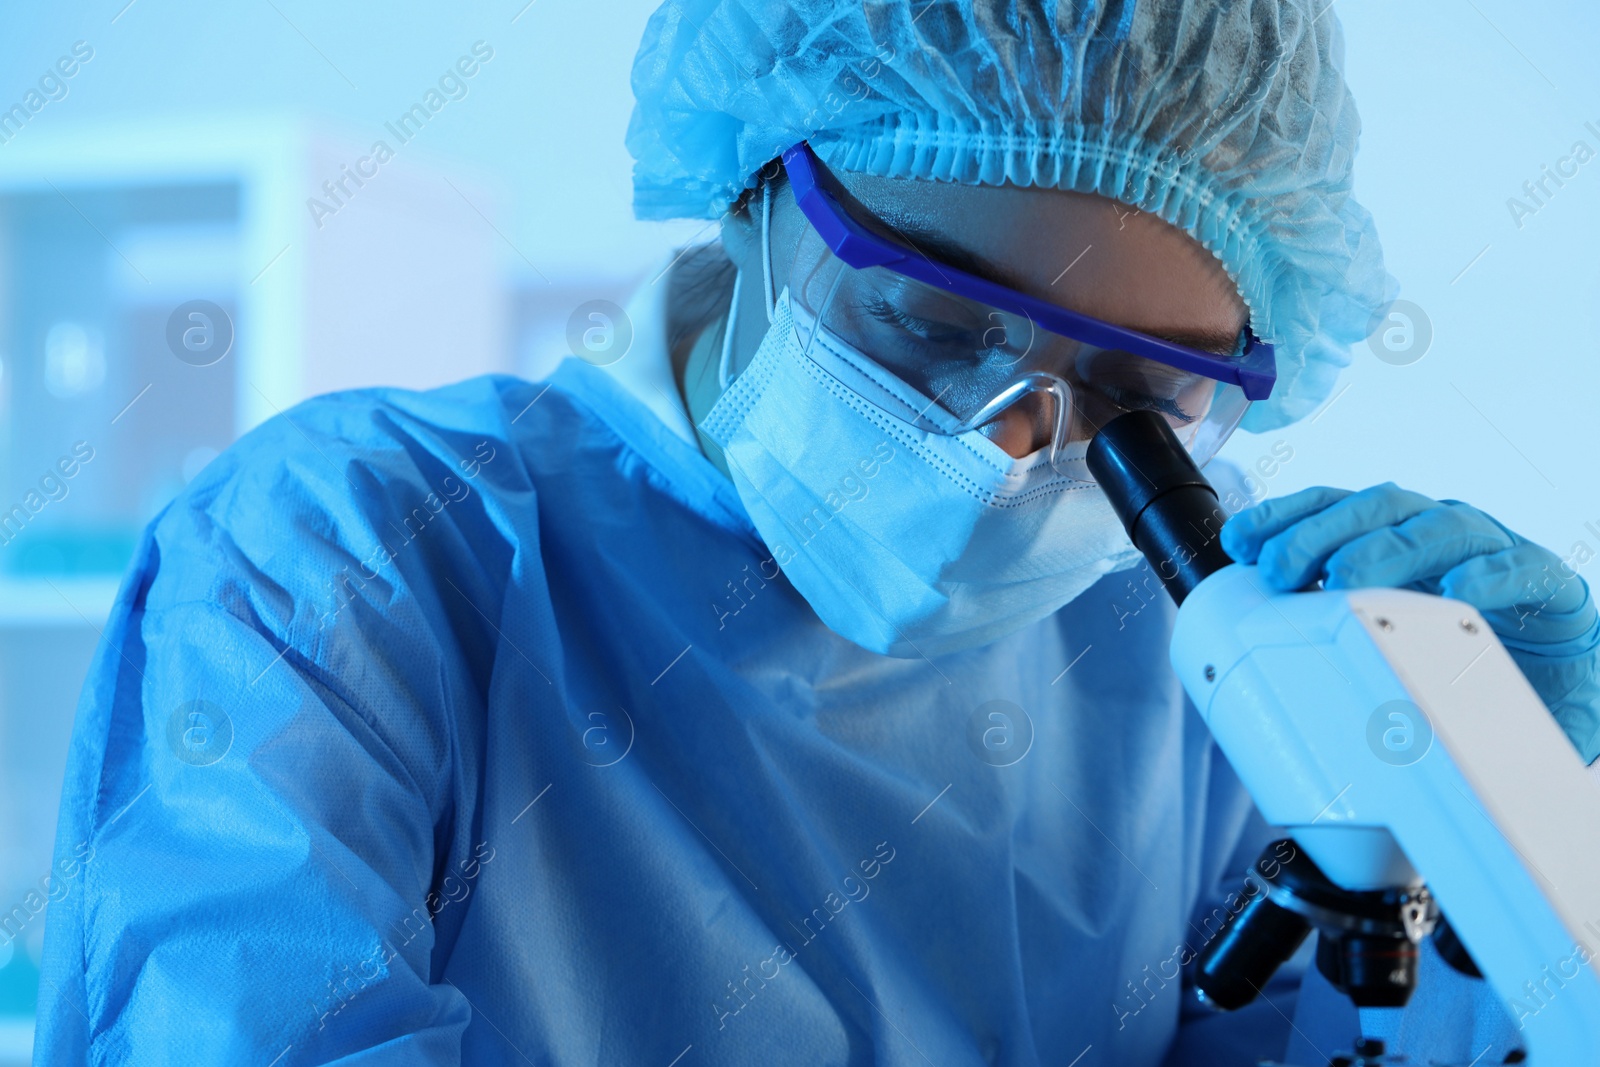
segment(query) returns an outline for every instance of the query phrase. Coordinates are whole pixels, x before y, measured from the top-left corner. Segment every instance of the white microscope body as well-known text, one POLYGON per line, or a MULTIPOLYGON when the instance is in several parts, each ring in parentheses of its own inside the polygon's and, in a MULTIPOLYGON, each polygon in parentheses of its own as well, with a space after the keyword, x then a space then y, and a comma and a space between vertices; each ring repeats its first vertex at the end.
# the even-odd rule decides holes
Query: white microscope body
POLYGON ((1600 1063, 1600 842, 1600 784, 1589 776, 1571 745, 1482 617, 1464 603, 1402 590, 1279 592, 1268 589, 1251 566, 1235 564, 1204 577, 1181 604, 1170 656, 1182 683, 1267 821, 1284 828, 1330 880, 1348 890, 1427 885, 1466 950, 1524 1030, 1530 1067, 1576 1067, 1600 1063))

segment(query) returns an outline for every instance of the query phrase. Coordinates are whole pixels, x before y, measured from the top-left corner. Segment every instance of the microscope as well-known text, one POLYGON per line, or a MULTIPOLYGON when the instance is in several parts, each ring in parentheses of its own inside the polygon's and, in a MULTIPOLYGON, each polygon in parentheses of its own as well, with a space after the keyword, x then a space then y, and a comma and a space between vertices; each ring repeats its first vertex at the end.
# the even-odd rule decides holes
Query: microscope
MULTIPOLYGON (((1217 537, 1227 513, 1162 416, 1137 410, 1107 422, 1088 447, 1088 465, 1130 535, 1178 606, 1170 660, 1190 698, 1267 822, 1283 829, 1294 847, 1275 842, 1252 870, 1254 893, 1196 959, 1195 983, 1202 997, 1224 1011, 1245 1006, 1314 930, 1317 970, 1358 1007, 1403 1007, 1417 984, 1419 945, 1429 937, 1450 967, 1486 981, 1519 1022, 1530 1067, 1573 1067, 1600 1064, 1600 793, 1569 742, 1482 617, 1466 603, 1401 589, 1275 591, 1223 551, 1217 537)), ((1380 1042, 1362 1039, 1333 1065, 1388 1064, 1380 1042)))

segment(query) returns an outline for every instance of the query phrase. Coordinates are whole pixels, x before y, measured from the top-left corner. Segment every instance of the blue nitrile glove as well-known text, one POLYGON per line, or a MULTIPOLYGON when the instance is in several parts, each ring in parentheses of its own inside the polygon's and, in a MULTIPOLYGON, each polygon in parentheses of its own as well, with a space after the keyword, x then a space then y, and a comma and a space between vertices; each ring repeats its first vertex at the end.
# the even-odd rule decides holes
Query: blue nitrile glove
POLYGON ((1358 492, 1319 486, 1265 502, 1234 515, 1221 530, 1221 545, 1237 562, 1256 563, 1263 578, 1273 587, 1293 591, 1321 578, 1325 588, 1404 587, 1460 600, 1478 608, 1587 763, 1600 756, 1600 616, 1587 584, 1554 553, 1519 536, 1483 512, 1456 500, 1438 501, 1387 483, 1358 492))

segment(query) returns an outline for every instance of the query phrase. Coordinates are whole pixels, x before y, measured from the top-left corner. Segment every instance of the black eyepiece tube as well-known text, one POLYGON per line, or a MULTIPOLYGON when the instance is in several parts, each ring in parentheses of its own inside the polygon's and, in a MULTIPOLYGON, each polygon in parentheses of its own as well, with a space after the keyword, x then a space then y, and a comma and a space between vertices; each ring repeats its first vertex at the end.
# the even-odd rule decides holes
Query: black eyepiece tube
POLYGON ((1180 604, 1203 579, 1233 562, 1220 546, 1219 533, 1226 516, 1215 493, 1162 416, 1149 410, 1125 412, 1102 427, 1087 448, 1087 466, 1117 513, 1135 546, 1142 552, 1175 602, 1180 604))

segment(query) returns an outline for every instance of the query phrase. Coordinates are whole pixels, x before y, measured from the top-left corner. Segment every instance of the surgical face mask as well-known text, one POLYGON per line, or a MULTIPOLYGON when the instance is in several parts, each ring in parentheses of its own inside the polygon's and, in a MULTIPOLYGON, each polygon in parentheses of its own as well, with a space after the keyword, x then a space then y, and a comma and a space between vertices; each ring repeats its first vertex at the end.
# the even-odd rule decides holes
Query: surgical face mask
POLYGON ((901 657, 933 656, 983 645, 1053 613, 1110 571, 1133 564, 1139 558, 1102 493, 1058 473, 1044 451, 1016 460, 978 431, 951 435, 918 428, 890 413, 904 387, 891 375, 813 321, 798 328, 787 289, 774 300, 771 327, 753 358, 706 415, 701 430, 720 447, 746 511, 789 579, 830 629, 868 650, 901 657), (884 397, 882 405, 862 400, 876 389, 884 397))

